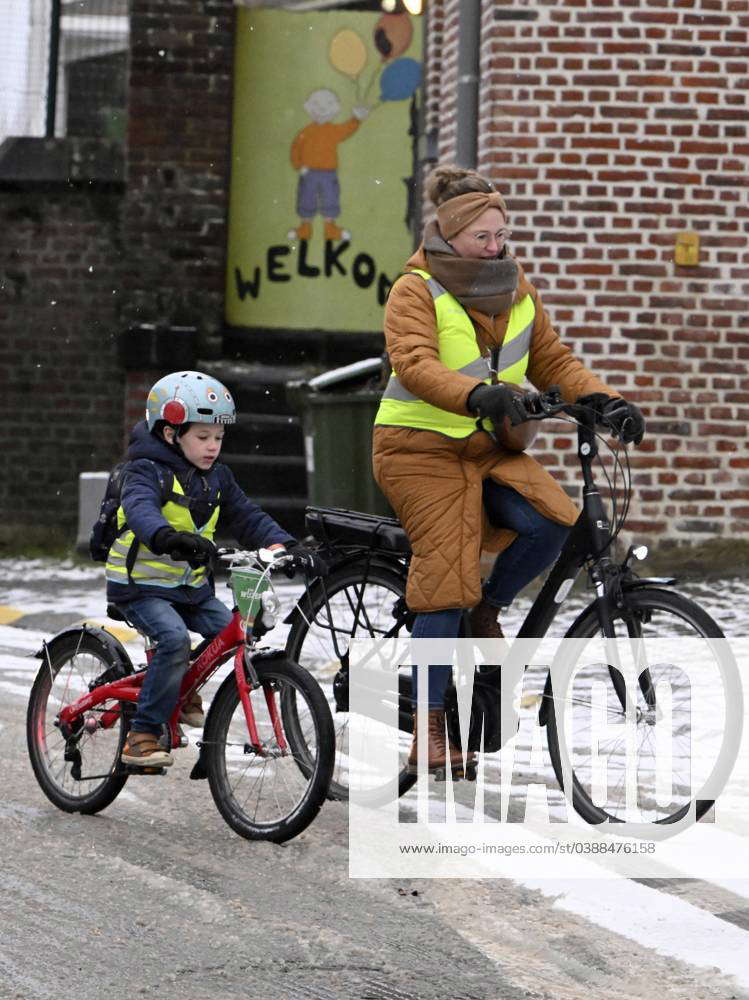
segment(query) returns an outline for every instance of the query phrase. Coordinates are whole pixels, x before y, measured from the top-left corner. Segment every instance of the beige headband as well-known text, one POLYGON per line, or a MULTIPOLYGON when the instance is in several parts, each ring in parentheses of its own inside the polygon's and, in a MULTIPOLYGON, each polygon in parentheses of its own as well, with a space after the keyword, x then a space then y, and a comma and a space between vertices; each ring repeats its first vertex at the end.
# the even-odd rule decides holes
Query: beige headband
POLYGON ((451 198, 437 207, 437 215, 440 232, 445 240, 449 240, 456 235, 483 213, 488 208, 496 208, 500 210, 506 221, 507 217, 506 205, 501 195, 497 192, 470 192, 451 198))

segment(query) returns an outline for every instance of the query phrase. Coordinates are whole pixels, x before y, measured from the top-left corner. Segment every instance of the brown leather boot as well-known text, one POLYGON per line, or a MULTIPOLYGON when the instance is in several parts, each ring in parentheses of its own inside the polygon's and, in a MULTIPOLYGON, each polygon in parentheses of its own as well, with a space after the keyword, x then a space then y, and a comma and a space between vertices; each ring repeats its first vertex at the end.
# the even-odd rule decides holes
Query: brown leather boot
MULTIPOLYGON (((445 713, 444 709, 429 709, 427 723, 427 735, 428 739, 427 754, 427 766, 430 773, 438 769, 447 767, 454 768, 459 768, 463 766, 463 760, 461 752, 450 741, 448 754, 448 747, 446 743, 445 713)), ((407 762, 408 772, 412 774, 417 773, 418 765, 418 713, 414 713, 413 739, 407 762)), ((472 753, 468 753, 468 761, 472 761, 476 755, 472 753)))
POLYGON ((178 721, 188 726, 195 728, 202 728, 205 722, 205 715, 203 711, 201 696, 195 691, 183 706, 178 721))
POLYGON ((121 754, 121 761, 126 764, 134 765, 140 767, 167 767, 172 765, 174 760, 170 752, 166 751, 161 745, 157 736, 149 733, 142 733, 130 730, 127 735, 126 741, 121 754))
POLYGON ((502 630, 497 620, 499 610, 482 599, 478 605, 472 609, 469 615, 469 624, 472 638, 505 639, 502 630))

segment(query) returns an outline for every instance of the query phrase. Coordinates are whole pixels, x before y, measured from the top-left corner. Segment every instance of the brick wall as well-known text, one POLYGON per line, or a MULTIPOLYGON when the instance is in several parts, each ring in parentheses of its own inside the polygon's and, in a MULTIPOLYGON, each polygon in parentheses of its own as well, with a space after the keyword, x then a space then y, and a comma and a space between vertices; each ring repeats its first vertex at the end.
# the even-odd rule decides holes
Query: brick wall
POLYGON ((77 475, 81 470, 108 468, 120 452, 123 390, 117 358, 118 311, 121 292, 119 223, 122 190, 90 190, 61 185, 56 188, 0 190, 0 216, 3 240, 0 256, 0 464, 0 538, 42 538, 53 529, 69 529, 75 521, 77 506, 77 475))
MULTIPOLYGON (((632 458, 637 495, 628 526, 639 533, 682 541, 749 535, 749 457, 746 450, 749 415, 749 256, 748 233, 749 14, 745 2, 702 0, 677 4, 578 0, 503 3, 483 4, 479 168, 496 181, 509 202, 513 249, 539 290, 561 337, 606 381, 642 407, 648 422, 649 436, 632 458), (702 240, 699 267, 677 267, 673 261, 676 233, 696 230, 702 240)), ((457 36, 457 2, 440 0, 429 9, 440 34, 432 39, 427 70, 427 128, 439 127, 439 158, 453 160, 455 68, 446 49, 457 36)), ((578 490, 573 437, 562 427, 537 447, 546 465, 574 494, 578 490)))
POLYGON ((128 168, 125 231, 129 258, 125 281, 128 321, 160 324, 197 325, 202 335, 202 355, 219 352, 220 343, 216 335, 222 326, 228 193, 234 15, 232 0, 133 0, 131 7, 131 61, 129 95, 128 168))

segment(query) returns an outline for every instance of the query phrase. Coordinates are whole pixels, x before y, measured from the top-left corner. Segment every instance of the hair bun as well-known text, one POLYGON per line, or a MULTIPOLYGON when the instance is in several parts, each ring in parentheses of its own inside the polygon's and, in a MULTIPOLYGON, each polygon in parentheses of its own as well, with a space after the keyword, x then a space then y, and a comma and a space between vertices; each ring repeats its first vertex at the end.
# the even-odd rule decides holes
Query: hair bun
POLYGON ((475 170, 450 164, 439 165, 430 173, 425 182, 425 191, 427 196, 434 205, 438 206, 448 200, 461 194, 475 191, 487 193, 494 191, 492 184, 484 178, 475 170))

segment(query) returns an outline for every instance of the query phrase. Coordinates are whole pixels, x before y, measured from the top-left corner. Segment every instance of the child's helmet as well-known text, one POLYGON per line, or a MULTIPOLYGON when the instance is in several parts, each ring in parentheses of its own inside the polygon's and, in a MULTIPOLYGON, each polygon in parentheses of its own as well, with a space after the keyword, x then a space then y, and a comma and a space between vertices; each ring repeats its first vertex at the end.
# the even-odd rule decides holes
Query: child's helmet
POLYGON ((178 426, 189 423, 232 424, 236 422, 236 411, 232 395, 223 384, 208 374, 192 371, 170 373, 155 383, 148 394, 146 408, 146 419, 149 431, 153 430, 158 421, 163 421, 171 425, 178 426))

